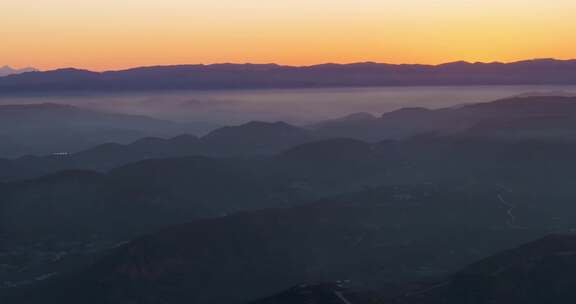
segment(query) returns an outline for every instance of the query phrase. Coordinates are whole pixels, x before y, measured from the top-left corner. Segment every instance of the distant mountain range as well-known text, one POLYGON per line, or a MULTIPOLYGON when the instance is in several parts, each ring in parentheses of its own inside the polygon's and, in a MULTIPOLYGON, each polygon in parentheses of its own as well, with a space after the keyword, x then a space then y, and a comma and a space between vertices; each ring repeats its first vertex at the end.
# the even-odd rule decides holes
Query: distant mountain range
POLYGON ((35 68, 31 68, 31 67, 19 69, 15 69, 9 66, 2 66, 4 67, 0 67, 0 77, 2 77, 11 75, 20 74, 28 72, 32 72, 37 71, 35 68))
POLYGON ((376 116, 364 113, 353 114, 345 117, 303 127, 280 122, 251 122, 240 125, 219 128, 199 138, 186 132, 188 126, 142 117, 96 112, 67 106, 49 105, 12 106, 0 107, 0 126, 14 134, 25 134, 16 137, 0 131, 4 145, 0 149, 5 154, 25 143, 44 144, 44 149, 51 148, 84 145, 85 149, 64 155, 31 156, 14 159, 0 159, 0 180, 38 176, 59 170, 84 169, 103 171, 132 162, 155 158, 168 158, 198 155, 214 157, 252 157, 271 156, 283 152, 283 157, 312 160, 346 159, 351 156, 368 159, 373 153, 375 145, 369 144, 385 141, 401 141, 403 146, 409 146, 407 140, 413 138, 412 142, 424 142, 441 138, 447 140, 476 140, 480 142, 504 142, 545 141, 561 143, 566 141, 570 144, 576 140, 576 97, 549 96, 512 97, 490 102, 432 110, 424 108, 406 108, 376 116), (143 133, 156 134, 179 134, 167 139, 158 137, 136 136, 143 133), (19 122, 25 122, 28 129, 18 129, 19 122), (68 126, 75 126, 75 132, 63 131, 68 126), (12 113, 12 119, 2 116, 3 112, 12 113), (126 130, 140 130, 139 134, 126 133, 126 130), (126 143, 130 136, 134 139, 143 137, 131 143, 126 143), (85 135, 96 144, 89 146, 85 135), (116 127, 115 132, 107 132, 112 126, 116 127), (37 134, 52 134, 43 137, 37 134))
POLYGON ((271 64, 235 64, 189 65, 143 67, 117 71, 97 72, 69 68, 42 72, 32 72, 0 78, 0 94, 72 91, 128 91, 203 89, 292 88, 382 86, 441 85, 509 85, 532 84, 576 84, 576 60, 535 59, 510 63, 479 63, 457 62, 437 65, 364 63, 346 64, 326 64, 300 67, 271 64))
POLYGON ((0 155, 5 157, 18 156, 29 154, 45 154, 63 152, 76 152, 106 142, 127 143, 148 136, 173 136, 192 131, 192 126, 142 116, 103 112, 61 104, 43 103, 45 104, 11 105, 0 106, 0 155))
POLYGON ((377 141, 385 139, 400 139, 412 136, 426 134, 447 135, 465 137, 484 137, 517 140, 535 138, 562 139, 576 139, 576 97, 562 96, 528 96, 526 97, 512 97, 485 103, 479 103, 438 109, 416 108, 404 108, 383 114, 379 117, 364 113, 358 113, 342 118, 320 123, 309 127, 320 137, 347 137, 370 141, 377 141))
MULTIPOLYGON (((166 139, 158 137, 145 137, 128 144, 119 143, 122 138, 109 137, 108 140, 116 141, 94 146, 76 153, 54 153, 43 156, 25 156, 10 160, 0 158, 0 180, 7 178, 36 176, 64 169, 86 169, 103 171, 132 162, 156 158, 166 158, 183 157, 197 155, 223 157, 242 157, 269 156, 298 145, 314 140, 313 135, 306 130, 285 123, 251 122, 237 126, 232 126, 219 128, 202 137, 184 134, 166 139)), ((172 131, 183 130, 186 125, 171 124, 163 125, 157 120, 158 128, 154 131, 172 131)), ((101 135, 100 140, 107 134, 104 130, 100 130, 101 135)), ((148 132, 155 130, 149 124, 143 124, 149 127, 148 132)), ((4 149, 14 147, 13 143, 7 145, 4 149)), ((117 136, 122 134, 119 128, 117 136)), ((81 134, 81 130, 76 131, 81 134)))

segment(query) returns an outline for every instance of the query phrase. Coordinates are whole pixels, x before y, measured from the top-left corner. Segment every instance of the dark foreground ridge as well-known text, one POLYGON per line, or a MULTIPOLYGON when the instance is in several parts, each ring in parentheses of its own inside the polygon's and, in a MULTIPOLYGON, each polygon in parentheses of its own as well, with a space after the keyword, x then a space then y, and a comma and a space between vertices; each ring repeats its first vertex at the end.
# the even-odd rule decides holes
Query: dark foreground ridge
POLYGON ((506 303, 515 304, 558 303, 557 304, 572 303, 576 302, 576 280, 573 275, 576 270, 576 234, 555 234, 501 253, 480 261, 466 268, 452 276, 448 282, 422 290, 406 297, 401 303, 412 304, 435 304, 439 303, 456 304, 485 304, 489 303, 502 304, 506 303))
POLYGON ((303 303, 326 304, 371 304, 375 303, 390 304, 523 304, 549 303, 566 304, 576 302, 576 280, 573 275, 576 270, 576 234, 555 234, 495 255, 468 266, 445 280, 422 284, 406 284, 406 286, 398 286, 395 290, 383 288, 378 291, 371 291, 345 286, 340 282, 297 286, 281 293, 252 302, 249 304, 296 304, 303 303))

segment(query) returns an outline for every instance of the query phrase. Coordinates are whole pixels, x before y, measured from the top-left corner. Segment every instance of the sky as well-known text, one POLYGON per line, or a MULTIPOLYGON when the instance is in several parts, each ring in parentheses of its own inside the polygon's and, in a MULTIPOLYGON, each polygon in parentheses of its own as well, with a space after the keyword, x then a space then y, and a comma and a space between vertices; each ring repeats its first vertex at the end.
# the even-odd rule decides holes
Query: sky
POLYGON ((393 63, 423 63, 434 64, 459 60, 474 61, 512 61, 536 58, 576 59, 576 18, 572 17, 576 9, 576 0, 212 0, 0 0, 0 66, 6 64, 17 67, 33 66, 44 70, 65 67, 73 67, 100 70, 121 69, 136 66, 230 62, 273 63, 293 65, 306 65, 330 62, 343 63, 371 61, 393 63))

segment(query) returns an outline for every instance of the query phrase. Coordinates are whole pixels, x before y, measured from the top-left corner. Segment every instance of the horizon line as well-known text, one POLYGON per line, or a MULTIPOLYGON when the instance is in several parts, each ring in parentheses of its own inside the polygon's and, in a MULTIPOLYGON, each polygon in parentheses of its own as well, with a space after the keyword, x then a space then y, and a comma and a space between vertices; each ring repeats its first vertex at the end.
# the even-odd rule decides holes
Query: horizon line
POLYGON ((527 62, 542 61, 562 61, 567 62, 572 61, 576 61, 576 58, 568 59, 562 59, 551 57, 542 57, 540 58, 535 58, 519 60, 503 61, 473 61, 463 60, 449 61, 435 64, 427 63, 392 63, 372 61, 359 61, 344 63, 332 62, 328 62, 313 64, 296 65, 276 63, 272 62, 266 63, 236 62, 197 63, 163 64, 157 64, 134 66, 125 68, 113 69, 102 69, 104 70, 85 68, 80 68, 72 66, 47 69, 40 69, 33 66, 29 66, 17 68, 8 64, 0 66, 1 67, 9 67, 17 70, 28 69, 35 69, 35 72, 46 72, 66 70, 77 70, 97 73, 118 72, 146 68, 174 67, 181 66, 207 66, 230 65, 237 65, 272 66, 292 68, 305 68, 329 65, 338 65, 343 66, 348 65, 369 64, 399 66, 424 66, 437 67, 452 64, 511 64, 527 62))

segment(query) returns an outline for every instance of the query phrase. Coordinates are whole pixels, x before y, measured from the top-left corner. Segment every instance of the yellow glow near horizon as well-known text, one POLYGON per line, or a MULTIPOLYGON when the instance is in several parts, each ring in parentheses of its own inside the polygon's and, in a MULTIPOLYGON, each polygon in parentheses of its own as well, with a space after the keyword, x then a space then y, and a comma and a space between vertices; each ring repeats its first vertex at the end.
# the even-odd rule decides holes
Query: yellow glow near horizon
POLYGON ((345 0, 100 0, 7 0, 0 3, 0 65, 33 66, 43 69, 73 66, 98 70, 117 69, 135 66, 191 63, 243 62, 303 65, 330 62, 342 62, 373 61, 395 63, 439 63, 457 60, 480 61, 508 61, 547 57, 568 59, 576 57, 576 19, 572 16, 576 9, 576 1, 572 0, 345 0))

